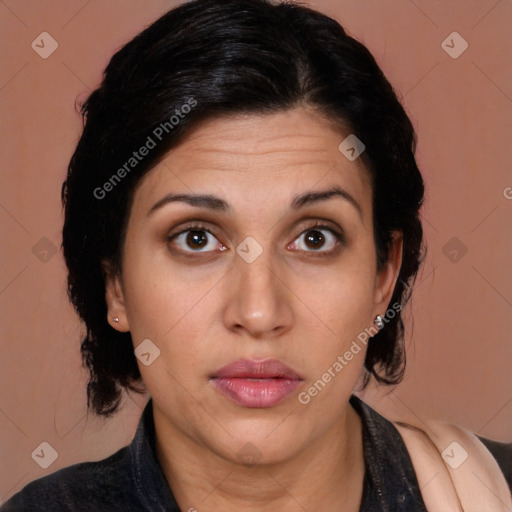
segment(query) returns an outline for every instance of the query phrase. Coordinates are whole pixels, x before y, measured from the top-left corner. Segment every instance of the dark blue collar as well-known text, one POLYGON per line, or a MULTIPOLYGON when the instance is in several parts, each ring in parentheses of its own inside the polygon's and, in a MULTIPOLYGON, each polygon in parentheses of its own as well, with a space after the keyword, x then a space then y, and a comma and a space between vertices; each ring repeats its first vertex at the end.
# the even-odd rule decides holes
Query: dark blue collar
POLYGON ((156 455, 155 438, 155 430, 152 406, 152 399, 150 399, 145 408, 138 425, 134 438, 129 447, 133 480, 135 484, 140 501, 143 503, 147 510, 159 510, 169 512, 181 512, 175 500, 156 455))

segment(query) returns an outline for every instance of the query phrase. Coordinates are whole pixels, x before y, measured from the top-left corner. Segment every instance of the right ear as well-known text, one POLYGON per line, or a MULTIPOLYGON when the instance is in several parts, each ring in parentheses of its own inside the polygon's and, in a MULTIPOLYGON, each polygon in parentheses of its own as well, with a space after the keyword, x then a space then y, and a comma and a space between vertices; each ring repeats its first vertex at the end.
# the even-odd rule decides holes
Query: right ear
POLYGON ((126 312, 123 287, 121 277, 118 272, 115 272, 109 262, 102 262, 102 266, 105 280, 105 297, 108 313, 107 320, 113 328, 120 332, 128 332, 130 329, 126 312))

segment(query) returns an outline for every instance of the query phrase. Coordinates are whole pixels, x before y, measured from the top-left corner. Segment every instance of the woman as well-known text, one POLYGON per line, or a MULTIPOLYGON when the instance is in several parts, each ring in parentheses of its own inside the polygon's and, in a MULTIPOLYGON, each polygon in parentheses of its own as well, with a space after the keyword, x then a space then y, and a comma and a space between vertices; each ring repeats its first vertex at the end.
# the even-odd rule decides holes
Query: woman
POLYGON ((452 425, 410 425, 390 423, 351 393, 374 378, 383 385, 398 384, 404 372, 403 311, 425 252, 419 213, 423 199, 423 181, 415 161, 415 132, 392 88, 365 47, 347 35, 334 20, 302 6, 259 0, 196 0, 168 12, 118 52, 107 67, 102 84, 84 104, 85 128, 71 161, 62 196, 65 207, 63 246, 69 273, 69 294, 88 331, 81 348, 90 376, 88 398, 91 409, 107 418, 117 411, 123 389, 151 394, 132 443, 103 461, 73 465, 29 484, 1 509, 10 510, 328 511, 498 511, 512 508, 510 490, 497 462, 478 438, 452 425))

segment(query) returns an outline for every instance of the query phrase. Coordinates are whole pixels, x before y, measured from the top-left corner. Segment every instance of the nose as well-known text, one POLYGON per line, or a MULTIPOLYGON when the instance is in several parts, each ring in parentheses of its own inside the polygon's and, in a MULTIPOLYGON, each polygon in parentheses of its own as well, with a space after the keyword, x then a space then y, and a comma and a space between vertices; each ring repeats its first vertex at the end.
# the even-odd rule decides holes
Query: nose
POLYGON ((238 255, 235 258, 233 270, 228 274, 230 280, 228 286, 230 290, 224 313, 224 321, 227 329, 255 339, 271 339, 280 336, 292 328, 293 316, 292 306, 293 294, 286 283, 285 267, 277 262, 270 248, 264 250, 253 262, 238 255))

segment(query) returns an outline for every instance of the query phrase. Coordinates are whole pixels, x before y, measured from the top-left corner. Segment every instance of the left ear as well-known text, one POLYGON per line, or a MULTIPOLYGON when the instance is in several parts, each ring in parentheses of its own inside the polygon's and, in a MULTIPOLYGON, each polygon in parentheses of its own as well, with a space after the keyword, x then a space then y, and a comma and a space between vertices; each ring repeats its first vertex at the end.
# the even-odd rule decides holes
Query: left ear
POLYGON ((375 283, 374 300, 374 317, 379 314, 384 315, 391 300, 400 269, 402 260, 403 240, 403 235, 402 231, 394 231, 388 254, 388 260, 376 277, 375 283))

